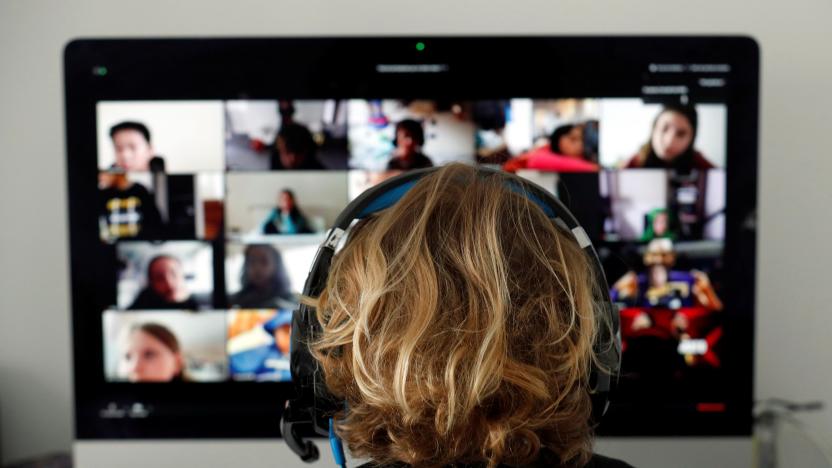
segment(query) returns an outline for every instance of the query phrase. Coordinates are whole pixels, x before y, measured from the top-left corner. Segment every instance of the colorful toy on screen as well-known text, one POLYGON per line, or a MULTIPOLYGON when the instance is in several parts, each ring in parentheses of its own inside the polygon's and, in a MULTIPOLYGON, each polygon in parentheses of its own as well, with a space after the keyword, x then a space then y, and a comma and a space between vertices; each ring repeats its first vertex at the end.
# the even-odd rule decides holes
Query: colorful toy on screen
POLYGON ((229 335, 228 350, 231 375, 234 380, 279 381, 290 381, 289 355, 292 313, 290 310, 269 311, 243 311, 237 311, 229 327, 229 335))
POLYGON ((649 242, 643 256, 643 261, 646 271, 639 273, 629 271, 612 286, 611 295, 613 300, 625 306, 621 311, 622 333, 625 352, 627 341, 647 337, 678 341, 678 353, 684 355, 687 365, 704 365, 720 367, 720 359, 714 348, 722 336, 722 328, 714 314, 723 309, 723 305, 716 293, 707 274, 699 270, 682 271, 673 269, 676 259, 672 241, 667 238, 657 238, 649 242))

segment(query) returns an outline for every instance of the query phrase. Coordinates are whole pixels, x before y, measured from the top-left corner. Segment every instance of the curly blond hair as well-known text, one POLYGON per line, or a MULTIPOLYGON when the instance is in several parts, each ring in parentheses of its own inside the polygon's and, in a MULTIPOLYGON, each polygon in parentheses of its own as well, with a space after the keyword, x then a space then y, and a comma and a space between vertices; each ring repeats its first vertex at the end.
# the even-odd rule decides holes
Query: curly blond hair
POLYGON ((356 457, 387 463, 401 462, 417 466, 438 466, 453 463, 521 464, 534 461, 546 447, 564 463, 582 466, 590 459, 593 436, 590 420, 589 373, 596 356, 592 347, 599 328, 593 309, 595 281, 588 258, 569 233, 556 226, 534 202, 507 186, 505 174, 484 175, 468 165, 452 164, 422 178, 394 206, 360 222, 333 261, 325 289, 319 298, 306 300, 316 306, 323 333, 310 347, 320 362, 326 384, 333 394, 345 400, 349 410, 336 415, 336 430, 356 457))

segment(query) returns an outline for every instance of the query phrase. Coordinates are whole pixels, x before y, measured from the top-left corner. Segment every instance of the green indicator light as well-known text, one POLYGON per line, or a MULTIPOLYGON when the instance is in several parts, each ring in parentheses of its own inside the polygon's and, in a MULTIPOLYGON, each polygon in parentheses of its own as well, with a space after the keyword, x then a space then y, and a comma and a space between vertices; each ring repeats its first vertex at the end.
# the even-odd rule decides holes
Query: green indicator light
POLYGON ((421 52, 422 51, 425 49, 425 44, 422 42, 417 42, 416 45, 416 50, 421 52))
POLYGON ((97 66, 93 68, 93 74, 97 75, 98 76, 103 76, 107 75, 108 71, 107 67, 101 66, 97 66))

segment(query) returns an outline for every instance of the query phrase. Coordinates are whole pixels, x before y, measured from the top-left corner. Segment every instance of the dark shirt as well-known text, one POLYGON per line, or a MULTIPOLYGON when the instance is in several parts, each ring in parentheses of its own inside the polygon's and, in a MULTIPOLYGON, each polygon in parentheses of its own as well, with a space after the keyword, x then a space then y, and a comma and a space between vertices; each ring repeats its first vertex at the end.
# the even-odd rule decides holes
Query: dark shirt
POLYGON ((671 161, 667 161, 660 158, 651 151, 646 157, 638 154, 632 157, 624 168, 646 168, 673 169, 688 172, 692 170, 708 170, 716 167, 699 151, 691 150, 684 154, 678 156, 671 161))
POLYGON ((584 468, 633 468, 631 465, 623 461, 611 458, 596 454, 593 455, 590 461, 584 468))
POLYGON ((266 235, 273 234, 305 234, 314 232, 305 216, 298 211, 290 212, 289 219, 293 227, 290 227, 283 218, 280 210, 274 209, 265 222, 262 227, 262 233, 266 235))
POLYGON ((427 156, 420 152, 421 153, 416 153, 409 158, 396 157, 390 160, 388 164, 388 170, 406 170, 426 168, 433 167, 433 163, 427 156))
POLYGON ((171 309, 195 310, 199 308, 197 302, 190 295, 185 301, 179 302, 169 302, 165 300, 148 287, 142 290, 128 309, 133 310, 171 309))
POLYGON ((285 167, 280 160, 280 155, 278 152, 274 151, 271 156, 270 161, 270 166, 271 170, 325 170, 326 168, 318 159, 316 155, 310 155, 304 158, 300 165, 293 167, 285 167))
POLYGON ((243 308, 295 309, 297 306, 297 301, 288 290, 277 290, 273 289, 263 290, 252 287, 242 290, 232 295, 229 299, 229 303, 234 306, 239 306, 243 308))
POLYGON ((114 239, 127 238, 153 238, 159 236, 162 230, 162 220, 154 199, 148 190, 140 184, 134 183, 124 191, 116 188, 108 188, 100 190, 101 202, 99 214, 106 226, 107 232, 107 237, 114 239))
MULTIPOLYGON (((593 454, 591 460, 582 468, 633 468, 631 465, 623 461, 596 454, 593 454)), ((536 462, 522 466, 527 468, 546 467, 552 468, 553 467, 563 466, 558 461, 556 456, 548 451, 541 451, 541 455, 536 462)), ((405 464, 397 464, 381 465, 371 462, 360 466, 359 468, 405 468, 409 466, 405 464)), ((478 468, 486 466, 484 464, 474 464, 470 465, 460 465, 459 468, 478 468)), ((508 468, 509 465, 501 464, 497 466, 508 468)))

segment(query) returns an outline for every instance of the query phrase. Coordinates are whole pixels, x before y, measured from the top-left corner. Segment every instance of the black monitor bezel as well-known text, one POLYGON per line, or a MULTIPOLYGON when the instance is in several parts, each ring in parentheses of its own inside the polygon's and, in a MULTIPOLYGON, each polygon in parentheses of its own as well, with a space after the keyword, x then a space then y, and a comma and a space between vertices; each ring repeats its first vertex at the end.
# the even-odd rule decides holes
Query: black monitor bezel
MULTIPOLYGON (((491 37, 409 37, 165 39, 80 39, 68 43, 64 52, 66 134, 74 370, 75 430, 77 439, 279 437, 278 423, 283 401, 292 389, 289 384, 205 384, 195 391, 192 384, 167 386, 102 382, 103 359, 94 341, 101 343, 100 308, 95 291, 96 275, 109 269, 94 257, 102 251, 95 218, 97 160, 95 103, 104 100, 131 100, 379 98, 473 99, 519 97, 629 97, 648 80, 670 78, 649 76, 647 68, 650 63, 717 63, 731 65, 721 99, 728 105, 727 189, 725 267, 730 286, 725 302, 733 312, 730 321, 735 340, 731 349, 740 353, 728 357, 732 369, 729 412, 699 413, 686 410, 615 407, 600 428, 601 434, 647 436, 746 436, 750 434, 753 381, 759 85, 759 47, 753 39, 741 36, 491 37), (138 400, 175 402, 204 410, 153 420, 103 420, 98 414, 108 402, 124 403, 138 400), (439 73, 378 73, 377 64, 439 65, 439 73), (217 409, 216 400, 225 394, 234 403, 217 409), (424 50, 416 50, 417 41, 425 44, 424 50), (411 95, 402 95, 403 88, 413 90, 411 95)), ((715 98, 705 90, 692 97, 703 103, 715 98)))

